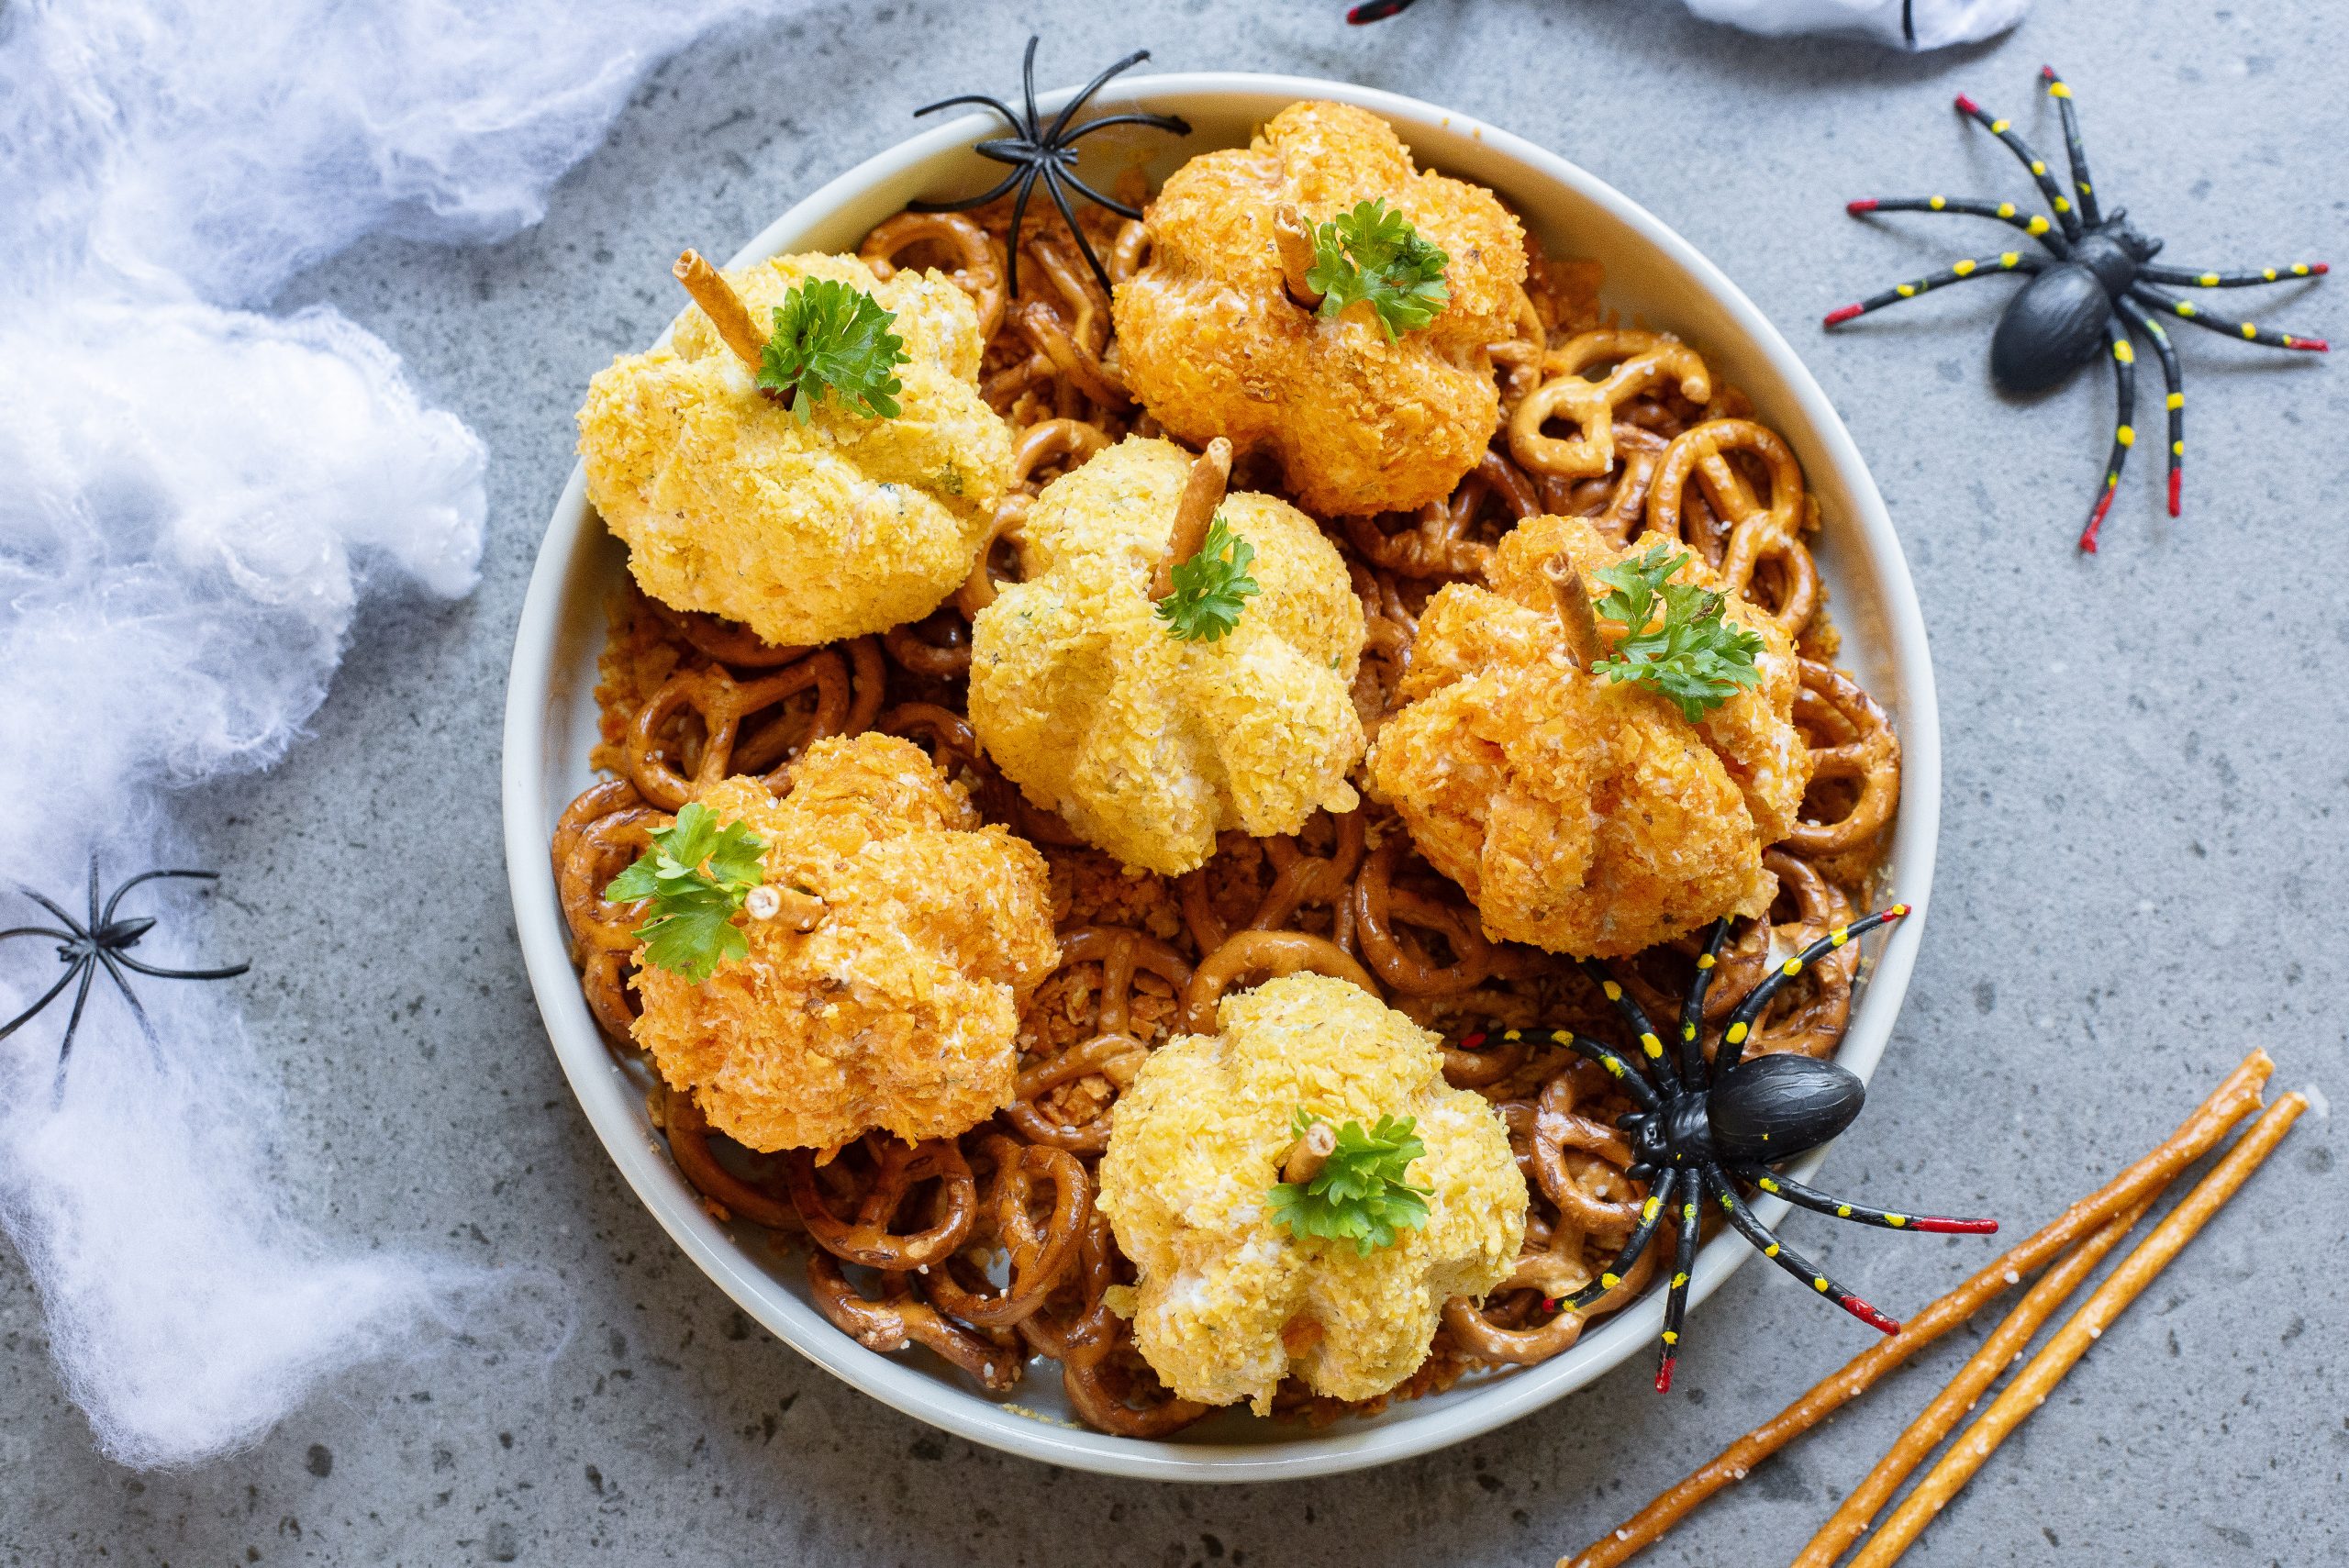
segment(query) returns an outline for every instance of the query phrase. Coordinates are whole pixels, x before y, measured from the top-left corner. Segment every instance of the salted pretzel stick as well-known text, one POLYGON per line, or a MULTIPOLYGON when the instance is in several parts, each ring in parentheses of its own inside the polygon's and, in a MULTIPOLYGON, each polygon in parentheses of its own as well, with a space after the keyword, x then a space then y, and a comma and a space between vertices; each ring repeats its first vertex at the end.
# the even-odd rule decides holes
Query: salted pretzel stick
POLYGON ((2254 1106, 2274 1064, 2263 1051, 2254 1051, 2168 1139, 2092 1195, 2074 1204, 2054 1221, 1905 1322, 1901 1333, 1883 1338, 1763 1425, 1750 1431, 1695 1473, 1661 1494, 1634 1517, 1574 1557, 1560 1559, 1559 1568, 1613 1568, 1642 1551, 1711 1495, 1745 1477, 1751 1469, 1861 1394, 1915 1353, 1968 1319, 1981 1307, 2122 1212, 2143 1202, 2208 1151, 2254 1106))
POLYGON ((761 368, 765 335, 758 330, 742 301, 718 272, 696 251, 688 249, 680 255, 672 272, 707 315, 728 347, 755 373, 761 368))
POLYGON ((1902 1503, 1853 1561, 1849 1568, 1888 1568, 1986 1462, 1998 1446, 2040 1407, 2088 1347, 2199 1231, 2277 1145, 2310 1102, 2296 1090, 2278 1100, 2114 1272, 2007 1386, 1902 1503))
POLYGON ((1577 668, 1586 673, 1607 657, 1607 647, 1601 639, 1592 605, 1578 570, 1571 559, 1561 554, 1544 562, 1542 571, 1553 587, 1558 619, 1565 638, 1566 649, 1577 668))
POLYGON ((1216 512, 1224 498, 1232 460, 1232 446, 1227 439, 1219 436, 1208 442, 1204 451, 1192 463, 1176 509, 1169 541, 1156 566, 1152 587, 1152 598, 1161 601, 1174 592, 1172 568, 1191 559, 1205 541, 1216 512))
POLYGON ((1974 1406, 1992 1383, 2019 1359, 2039 1329, 2106 1255, 2133 1229, 2162 1188, 2157 1186, 2148 1199, 2107 1223, 2059 1260, 2036 1283, 1946 1387, 1902 1433, 1889 1451, 1844 1500, 1795 1561, 1791 1568, 1831 1568, 1865 1530, 1871 1519, 1974 1406))
POLYGON ((1286 291, 1296 304, 1309 311, 1318 310, 1325 296, 1308 282, 1308 273, 1316 263, 1316 248, 1312 231, 1293 205, 1283 203, 1275 209, 1275 235, 1286 291))

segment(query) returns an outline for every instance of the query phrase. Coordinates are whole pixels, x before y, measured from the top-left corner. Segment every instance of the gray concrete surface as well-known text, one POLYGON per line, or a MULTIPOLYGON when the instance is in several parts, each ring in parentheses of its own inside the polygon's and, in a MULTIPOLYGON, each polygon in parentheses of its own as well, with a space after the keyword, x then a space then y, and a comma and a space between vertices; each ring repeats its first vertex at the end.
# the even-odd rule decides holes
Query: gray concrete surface
MULTIPOLYGON (((248 1453, 183 1474, 133 1476, 96 1458, 46 1364, 38 1308, 14 1260, 0 1260, 0 1559, 11 1563, 471 1562, 1186 1564, 1543 1563, 1588 1540, 1859 1347, 1862 1331, 1754 1266, 1703 1309, 1679 1394, 1656 1399, 1640 1364, 1483 1440, 1382 1472, 1307 1485, 1208 1491, 1103 1481, 980 1451, 882 1409, 757 1332, 674 1250, 621 1184, 567 1095, 531 1006, 511 931, 499 846, 497 727, 510 635, 539 530, 570 462, 570 414, 591 371, 652 335, 676 303, 662 271, 682 240, 723 253, 813 186, 905 134, 911 106, 957 90, 1008 87, 1031 25, 1054 83, 1145 44, 1165 69, 1223 66, 1348 77, 1458 106, 1581 161, 1679 228, 1784 325, 1849 420, 1899 524, 1934 640, 1949 759, 1938 905, 1888 1071, 1830 1169, 1839 1184, 2038 1222, 2159 1135, 2252 1044, 2342 1096, 2349 717, 2340 688, 2349 614, 2339 574, 2345 371, 2180 332, 2193 390, 2188 517, 2161 516, 2158 439, 2143 442, 2094 561, 2070 548, 2110 429, 2110 384, 2090 376, 2028 407, 1990 394, 1984 350, 2006 284, 1955 290, 1831 339, 1814 326, 1822 308, 2002 239, 1970 219, 1847 220, 1839 203, 1863 193, 2026 194, 2021 171, 1947 107, 1964 86, 2053 147, 2034 70, 2053 60, 2082 95, 2100 186, 2198 263, 2342 255, 2349 14, 2337 7, 2048 0, 2005 42, 1918 61, 1836 42, 1767 43, 1697 25, 1664 2, 1438 0, 1375 32, 1338 27, 1337 4, 1138 7, 896 0, 711 40, 664 69, 532 233, 483 253, 372 243, 297 284, 288 300, 332 299, 406 354, 428 395, 468 418, 495 452, 485 580, 468 604, 371 613, 311 739, 280 770, 195 803, 243 908, 223 949, 261 958, 247 1006, 291 1107, 284 1157, 302 1207, 336 1233, 555 1269, 573 1296, 579 1332, 544 1372, 446 1359, 351 1378, 248 1453)), ((2321 1563, 2349 1557, 2349 1306, 2339 1283, 2349 1191, 2334 1125, 2314 1118, 1928 1534, 1919 1563, 2321 1563)), ((1784 1562, 1968 1349, 1954 1341, 1697 1517, 1646 1562, 1716 1565, 1784 1562)), ((1978 1243, 1887 1238, 1808 1220, 1794 1233, 1894 1310, 1930 1299, 1984 1255, 1978 1243)), ((2339 286, 2278 290, 2277 320, 2344 336, 2339 286)))

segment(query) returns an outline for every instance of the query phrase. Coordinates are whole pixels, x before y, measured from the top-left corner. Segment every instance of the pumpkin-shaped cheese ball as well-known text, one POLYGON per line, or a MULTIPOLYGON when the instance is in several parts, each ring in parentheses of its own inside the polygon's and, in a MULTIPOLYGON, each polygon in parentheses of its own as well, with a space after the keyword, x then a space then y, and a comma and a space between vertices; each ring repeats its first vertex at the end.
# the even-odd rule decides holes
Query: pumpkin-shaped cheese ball
POLYGON ((578 417, 589 498, 612 530, 630 546, 630 568, 644 592, 672 607, 740 620, 774 645, 814 644, 880 630, 925 616, 967 577, 1011 474, 1011 438, 975 385, 983 345, 970 296, 940 274, 899 271, 884 284, 856 257, 812 254, 780 257, 723 274, 703 272, 697 298, 715 284, 721 317, 728 288, 744 308, 722 328, 697 304, 684 311, 664 348, 619 359, 595 377, 578 417), (844 396, 798 395, 808 406, 789 408, 758 386, 751 365, 780 305, 808 279, 844 284, 895 315, 885 329, 903 339, 896 416, 882 416, 844 396))
POLYGON ((1249 149, 1211 151, 1191 160, 1169 178, 1144 217, 1152 250, 1146 265, 1115 289, 1113 310, 1123 369, 1134 394, 1170 433, 1196 443, 1224 434, 1241 450, 1274 453, 1300 505, 1318 517, 1411 509, 1448 495, 1484 452, 1497 423, 1497 392, 1486 349, 1514 338, 1527 263, 1520 226, 1487 189, 1419 171, 1388 123, 1364 109, 1311 101, 1286 107, 1261 129, 1249 149), (1391 337, 1370 304, 1355 303, 1327 317, 1300 300, 1322 297, 1301 282, 1319 227, 1374 200, 1399 215, 1449 259, 1442 276, 1449 296, 1429 324, 1391 337), (1293 260, 1285 272, 1281 245, 1286 228, 1293 260))
MULTIPOLYGON (((1768 617, 1731 594, 1722 614, 1759 638, 1755 683, 1692 722, 1661 692, 1592 673, 1577 638, 1598 635, 1602 656, 1624 633, 1577 632, 1567 593, 1605 594, 1596 573, 1630 559, 1579 518, 1539 517, 1520 525, 1499 546, 1490 590, 1450 584, 1427 605, 1398 696, 1407 706, 1386 721, 1369 762, 1372 791, 1398 810, 1422 856, 1469 893, 1487 935, 1577 956, 1623 957, 1725 916, 1765 914, 1776 891, 1762 851, 1792 829, 1809 778, 1809 754, 1791 717, 1800 676, 1790 644, 1768 617), (1569 563, 1579 588, 1557 582, 1569 563)), ((1672 580, 1719 589, 1712 573, 1692 556, 1672 580)))
POLYGON ((1502 1122, 1487 1100, 1445 1084, 1438 1039, 1344 979, 1297 973, 1221 1000, 1216 1035, 1179 1035, 1152 1053, 1119 1103, 1108 1149, 1099 1167, 1099 1205, 1140 1274, 1130 1302, 1135 1343, 1160 1378, 1183 1397, 1216 1405, 1245 1400, 1264 1415, 1283 1377, 1297 1374, 1318 1393, 1353 1401, 1394 1389, 1424 1362, 1444 1302, 1457 1296, 1477 1300, 1511 1273, 1522 1241, 1528 1196, 1502 1122), (1424 1224, 1395 1229, 1393 1244, 1363 1251, 1350 1240, 1294 1233, 1276 1219, 1269 1190, 1283 1181, 1299 1110, 1330 1127, 1408 1118, 1426 1151, 1407 1169, 1409 1184, 1428 1190, 1424 1224))
POLYGON ((1130 437, 1047 485, 1029 511, 1021 537, 1026 582, 1008 587, 974 618, 968 714, 989 755, 1030 799, 1128 864, 1173 876, 1205 864, 1222 828, 1266 836, 1297 831, 1318 807, 1343 813, 1359 804, 1346 776, 1365 743, 1349 693, 1366 630, 1341 555, 1308 517, 1272 495, 1221 491, 1212 457, 1197 459, 1207 488, 1192 489, 1193 456, 1170 441, 1130 437), (1163 570, 1186 493, 1195 521, 1210 512, 1254 553, 1247 568, 1261 590, 1243 601, 1236 626, 1218 639, 1180 639, 1158 609, 1163 570))
POLYGON ((796 766, 789 794, 778 800, 757 777, 729 777, 705 791, 699 802, 725 822, 742 821, 763 842, 764 885, 787 893, 799 917, 742 918, 750 951, 698 984, 649 963, 636 976, 643 1010, 633 1030, 672 1088, 690 1091, 711 1125, 753 1150, 834 1146, 876 1128, 908 1141, 955 1135, 985 1119, 1014 1098, 1018 1000, 1058 963, 1047 868, 1032 845, 982 822, 962 790, 943 778, 919 748, 892 736, 871 734, 817 740, 796 766))

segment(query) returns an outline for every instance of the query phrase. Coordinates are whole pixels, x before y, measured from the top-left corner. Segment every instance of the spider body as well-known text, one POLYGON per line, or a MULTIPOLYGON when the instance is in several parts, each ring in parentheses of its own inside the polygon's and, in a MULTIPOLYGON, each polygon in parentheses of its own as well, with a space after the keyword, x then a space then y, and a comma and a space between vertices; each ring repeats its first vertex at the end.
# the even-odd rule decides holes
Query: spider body
POLYGON ((1141 218, 1141 210, 1097 192, 1075 174, 1077 140, 1115 125, 1141 125, 1187 137, 1192 127, 1178 116, 1130 113, 1097 117, 1072 128, 1070 123, 1090 99, 1114 76, 1151 58, 1147 50, 1139 50, 1110 65, 1079 91, 1048 126, 1041 119, 1036 102, 1034 61, 1041 39, 1030 36, 1023 61, 1023 113, 987 95, 961 95, 916 109, 917 117, 951 106, 977 104, 1001 117, 1012 134, 975 143, 974 150, 984 157, 1010 166, 1013 172, 995 186, 974 196, 948 201, 912 201, 907 206, 914 212, 959 212, 980 206, 1017 190, 1007 246, 1008 295, 1017 298, 1020 229, 1033 188, 1041 183, 1066 224, 1071 236, 1105 293, 1112 289, 1108 274, 1076 221, 1072 199, 1077 195, 1127 218, 1141 218))
POLYGON ((2001 118, 1995 118, 1965 94, 1954 99, 1958 110, 1987 128, 2027 166, 2055 216, 2022 215, 2013 202, 1972 198, 1867 198, 1846 204, 1853 216, 1898 211, 1954 213, 1998 219, 2036 239, 2045 256, 2016 250, 1960 261, 1944 270, 1832 311, 1823 320, 1827 328, 1965 279, 2021 272, 2031 279, 2006 307, 1993 334, 1990 360, 1994 381, 2007 391, 2027 394, 2052 389, 2106 346, 2113 362, 2118 399, 2116 428, 2103 478, 2079 540, 2079 548, 2091 553, 2134 439, 2134 332, 2152 343, 2165 380, 2168 445, 2168 511, 2174 517, 2181 511, 2184 393, 2179 358, 2157 316, 2165 316, 2267 348, 2327 352, 2325 339, 2269 328, 2253 321, 2225 322, 2160 285, 2230 288, 2321 276, 2330 269, 2321 261, 2232 272, 2154 266, 2163 243, 2130 224, 2121 209, 2103 217, 2089 175, 2071 90, 2049 67, 2041 78, 2060 108, 2074 192, 2066 196, 2042 157, 2001 118))
MULTIPOLYGON (((1640 1064, 1610 1046, 1562 1030, 1505 1031, 1504 1040, 1545 1040, 1564 1046, 1607 1070, 1636 1106, 1620 1121, 1635 1156, 1625 1176, 1649 1184, 1639 1223, 1620 1252, 1598 1276, 1561 1303, 1564 1311, 1580 1311, 1614 1288, 1667 1219, 1675 1227, 1675 1259, 1668 1290, 1656 1389, 1668 1393, 1677 1355, 1703 1205, 1717 1203, 1730 1224, 1765 1256, 1851 1314, 1888 1334, 1900 1326, 1792 1251, 1753 1213, 1740 1187, 1741 1182, 1819 1212, 1885 1229, 1981 1235, 1997 1230, 1996 1221, 1893 1213, 1831 1196, 1777 1173, 1772 1167, 1821 1146, 1848 1127, 1863 1108, 1865 1086, 1856 1075, 1832 1062, 1785 1053, 1742 1059, 1742 1045, 1781 987, 1818 960, 1869 930, 1906 917, 1908 906, 1897 905, 1835 929, 1773 970, 1731 1013, 1709 1068, 1700 1040, 1705 1000, 1731 924, 1716 922, 1680 1013, 1676 1064, 1653 1023, 1603 964, 1586 965, 1640 1042, 1640 1064)), ((1488 1037, 1472 1034, 1462 1044, 1473 1050, 1488 1037)))
POLYGON ((101 903, 98 873, 95 859, 90 869, 86 921, 76 919, 55 902, 27 887, 18 889, 60 922, 60 927, 30 926, 0 930, 0 940, 28 936, 53 939, 66 972, 34 1003, 0 1028, 0 1040, 11 1036, 78 980, 79 984, 59 1050, 56 1086, 61 1093, 75 1033, 95 976, 102 968, 114 983, 143 1029, 149 1027, 144 1010, 128 983, 125 970, 160 978, 210 980, 231 978, 248 972, 249 963, 195 971, 152 966, 130 956, 128 951, 156 925, 153 917, 137 916, 117 918, 116 912, 126 895, 145 883, 163 878, 217 881, 217 873, 183 870, 155 870, 128 879, 101 903))

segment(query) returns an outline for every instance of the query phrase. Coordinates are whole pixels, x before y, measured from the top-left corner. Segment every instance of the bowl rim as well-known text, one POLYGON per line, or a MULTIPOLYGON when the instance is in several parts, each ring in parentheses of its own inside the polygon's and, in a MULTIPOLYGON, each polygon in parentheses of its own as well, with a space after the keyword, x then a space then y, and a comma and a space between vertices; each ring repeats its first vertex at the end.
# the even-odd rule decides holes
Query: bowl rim
MULTIPOLYGON (((678 1174, 586 1010, 572 967, 549 855, 545 727, 566 591, 594 538, 582 467, 575 463, 541 540, 517 628, 503 731, 502 804, 510 893, 526 969, 554 1052, 586 1118, 629 1186, 679 1248, 745 1312, 816 1365, 902 1413, 986 1447, 1080 1470, 1141 1479, 1229 1483, 1304 1478, 1391 1463, 1487 1432, 1583 1387, 1653 1341, 1663 1313, 1658 1292, 1611 1316, 1573 1350, 1442 1403, 1413 1404, 1375 1423, 1341 1423, 1314 1434, 1251 1444, 1157 1441, 1114 1437, 983 1398, 919 1366, 866 1351, 765 1275, 678 1174)), ((1925 626, 1898 540, 1872 477, 1827 396, 1776 328, 1710 261, 1646 209, 1568 160, 1471 116, 1376 88, 1286 74, 1196 71, 1118 79, 1093 100, 1100 109, 1223 98, 1341 101, 1385 117, 1410 139, 1415 127, 1468 138, 1541 178, 1566 187, 1675 263, 1769 364, 1849 495, 1848 529, 1881 600, 1903 757, 1902 796, 1892 854, 1914 915, 1892 929, 1855 1006, 1837 1059, 1865 1080, 1880 1060, 1913 968, 1929 907, 1940 812, 1941 768, 1937 704, 1925 626)), ((1000 129, 991 115, 974 113, 918 132, 818 188, 763 229, 727 265, 763 259, 883 184, 898 181, 1000 129)), ((1703 1302, 1753 1251, 1726 1233, 1703 1247, 1691 1277, 1690 1306, 1703 1302)), ((1783 1199, 1761 1199, 1756 1209, 1772 1224, 1786 1211, 1783 1199)), ((1065 87, 1038 97, 1048 113, 1074 95, 1065 87)), ((1821 1148, 1795 1167, 1807 1177, 1827 1156, 1821 1148)))

